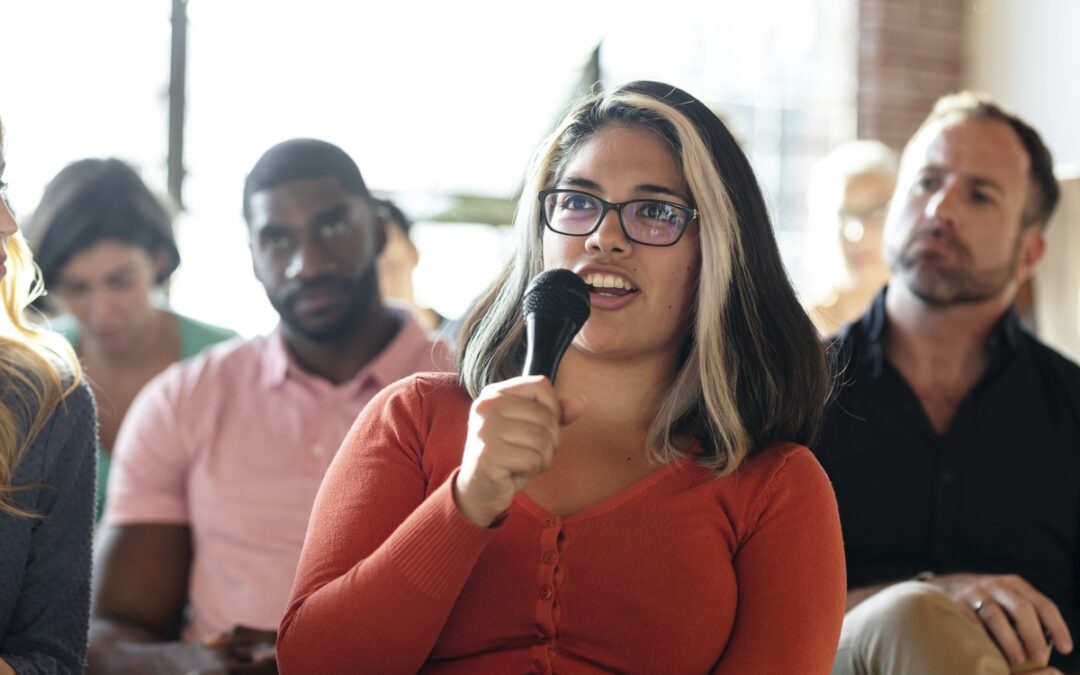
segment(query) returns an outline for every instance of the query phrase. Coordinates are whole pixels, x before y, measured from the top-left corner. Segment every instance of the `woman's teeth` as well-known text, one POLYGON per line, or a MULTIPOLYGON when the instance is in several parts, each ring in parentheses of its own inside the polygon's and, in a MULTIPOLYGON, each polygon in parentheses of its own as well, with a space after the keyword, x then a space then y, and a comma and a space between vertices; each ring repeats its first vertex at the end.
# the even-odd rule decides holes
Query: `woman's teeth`
POLYGON ((585 274, 584 279, 589 286, 598 291, 611 290, 633 291, 637 290, 625 279, 617 275, 596 273, 585 274))

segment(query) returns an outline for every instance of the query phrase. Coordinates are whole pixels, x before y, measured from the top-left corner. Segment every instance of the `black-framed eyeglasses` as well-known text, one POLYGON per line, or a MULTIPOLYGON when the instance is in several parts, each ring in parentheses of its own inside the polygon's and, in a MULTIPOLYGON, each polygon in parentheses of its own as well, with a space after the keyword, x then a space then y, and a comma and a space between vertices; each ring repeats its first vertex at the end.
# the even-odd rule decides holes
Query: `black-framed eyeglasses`
POLYGON ((697 209, 660 200, 645 199, 616 203, 609 202, 589 193, 570 189, 548 189, 539 192, 538 197, 541 204, 541 218, 544 225, 554 232, 569 236, 588 236, 597 230, 609 210, 615 210, 624 234, 630 241, 651 246, 670 246, 677 243, 691 221, 698 217, 697 209))

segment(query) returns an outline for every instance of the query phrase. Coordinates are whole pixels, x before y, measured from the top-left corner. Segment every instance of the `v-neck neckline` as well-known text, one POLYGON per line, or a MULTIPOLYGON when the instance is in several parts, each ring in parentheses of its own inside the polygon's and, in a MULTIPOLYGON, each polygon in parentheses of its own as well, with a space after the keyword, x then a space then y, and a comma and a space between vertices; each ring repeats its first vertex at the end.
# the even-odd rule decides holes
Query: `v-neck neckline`
POLYGON ((668 463, 655 469, 616 493, 591 506, 566 516, 558 516, 550 511, 523 491, 514 496, 514 502, 530 515, 544 524, 555 518, 564 523, 570 523, 602 516, 626 504, 668 477, 695 461, 693 456, 687 456, 668 463))

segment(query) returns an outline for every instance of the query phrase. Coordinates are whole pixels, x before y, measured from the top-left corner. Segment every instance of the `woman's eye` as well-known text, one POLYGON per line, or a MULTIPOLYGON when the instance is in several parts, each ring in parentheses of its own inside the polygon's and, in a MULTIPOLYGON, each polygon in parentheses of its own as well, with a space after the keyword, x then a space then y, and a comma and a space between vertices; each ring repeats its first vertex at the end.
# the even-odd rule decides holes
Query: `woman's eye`
POLYGON ((117 290, 126 290, 132 287, 134 283, 134 279, 130 277, 120 277, 122 278, 109 279, 107 283, 108 287, 117 290))
POLYGON ((927 176, 919 179, 916 183, 916 185, 920 191, 931 191, 936 188, 937 183, 936 179, 927 176))
POLYGON ((590 199, 582 195, 572 194, 564 197, 562 207, 567 210, 581 210, 593 207, 590 199))
POLYGON ((681 225, 686 215, 680 210, 672 206, 662 202, 651 202, 645 204, 640 213, 646 218, 651 220, 660 221, 674 225, 681 225))

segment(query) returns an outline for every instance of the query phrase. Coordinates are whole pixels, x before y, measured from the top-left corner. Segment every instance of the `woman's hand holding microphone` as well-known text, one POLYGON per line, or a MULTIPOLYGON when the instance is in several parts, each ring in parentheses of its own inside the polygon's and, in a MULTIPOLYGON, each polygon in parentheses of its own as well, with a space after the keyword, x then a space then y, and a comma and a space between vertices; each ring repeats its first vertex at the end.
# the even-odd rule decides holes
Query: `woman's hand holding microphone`
POLYGON ((550 381, 545 376, 521 376, 491 384, 484 388, 471 407, 462 465, 454 485, 454 496, 457 507, 468 520, 481 527, 488 527, 508 509, 513 498, 536 476, 548 468, 561 442, 561 427, 571 423, 584 412, 585 402, 582 397, 558 398, 550 381))

